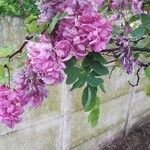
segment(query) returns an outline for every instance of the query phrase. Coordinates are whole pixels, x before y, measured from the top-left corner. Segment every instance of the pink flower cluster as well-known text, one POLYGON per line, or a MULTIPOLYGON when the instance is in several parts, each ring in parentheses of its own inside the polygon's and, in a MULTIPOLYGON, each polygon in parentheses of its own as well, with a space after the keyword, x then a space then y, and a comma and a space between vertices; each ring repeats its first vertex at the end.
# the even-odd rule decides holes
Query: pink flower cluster
POLYGON ((28 54, 29 62, 33 71, 37 73, 45 83, 49 85, 53 84, 57 84, 63 81, 63 79, 62 70, 66 68, 65 67, 64 60, 67 60, 68 54, 68 53, 70 49, 68 44, 67 41, 61 41, 61 43, 57 43, 55 47, 54 48, 50 42, 49 43, 39 42, 41 43, 31 42, 29 43, 27 48, 28 50, 28 54), (57 50, 57 53, 54 53, 55 50, 57 50), (65 46, 65 50, 64 48, 65 46), (67 57, 65 57, 66 55, 67 57))
POLYGON ((127 8, 131 7, 131 9, 134 14, 138 14, 138 15, 142 13, 143 13, 142 6, 143 8, 143 0, 118 0, 120 1, 116 0, 112 0, 110 4, 110 8, 113 9, 129 9, 127 8))
POLYGON ((39 17, 40 19, 39 18, 39 23, 42 23, 49 20, 58 12, 66 12, 70 15, 71 14, 79 13, 80 7, 91 7, 93 9, 98 10, 99 7, 101 7, 104 1, 105 0, 48 0, 44 1, 46 0, 41 0, 38 4, 39 8, 41 13, 39 17))
POLYGON ((133 58, 133 53, 131 49, 131 46, 129 40, 126 36, 120 36, 117 40, 117 45, 118 45, 120 50, 119 52, 119 56, 120 62, 122 66, 125 70, 127 74, 131 74, 133 70, 133 66, 135 63, 134 56, 133 58))
POLYGON ((5 86, 0 86, 0 122, 1 122, 7 125, 8 127, 13 128, 15 124, 20 122, 22 120, 20 116, 21 116, 24 111, 24 110, 21 104, 20 99, 17 92, 16 91, 9 88, 5 86))
POLYGON ((42 18, 48 18, 39 22, 45 21, 49 19, 58 12, 67 12, 69 16, 67 16, 59 22, 58 27, 54 31, 50 38, 46 33, 42 34, 39 38, 39 42, 34 42, 30 41, 27 47, 29 63, 33 71, 38 74, 45 84, 51 85, 52 84, 57 84, 63 81, 63 75, 62 73, 65 68, 65 61, 69 60, 70 58, 74 56, 78 59, 85 57, 89 51, 101 52, 105 48, 111 37, 112 33, 112 23, 118 18, 115 16, 110 17, 112 18, 106 19, 99 14, 97 10, 101 6, 104 1, 102 0, 66 0, 62 2, 61 0, 53 1, 48 1, 44 3, 43 0, 40 4, 41 10, 45 12, 42 16, 42 18), (47 17, 47 12, 49 15, 49 8, 53 14, 47 17))
POLYGON ((31 106, 36 108, 37 107, 41 105, 43 101, 47 96, 47 91, 44 83, 42 79, 34 72, 30 69, 26 69, 22 71, 16 76, 16 78, 17 90, 16 90, 21 101, 20 101, 22 106, 24 106, 28 104, 31 106))
POLYGON ((58 29, 57 34, 59 40, 65 39, 66 40, 70 42, 72 47, 71 48, 72 54, 78 58, 83 58, 87 53, 87 48, 89 48, 94 51, 97 52, 99 52, 106 48, 106 46, 109 41, 111 37, 112 29, 112 23, 115 19, 116 18, 111 18, 107 20, 101 16, 96 12, 90 9, 91 8, 85 8, 79 16, 78 14, 78 18, 75 18, 71 16, 66 18, 63 20, 61 22, 58 29))

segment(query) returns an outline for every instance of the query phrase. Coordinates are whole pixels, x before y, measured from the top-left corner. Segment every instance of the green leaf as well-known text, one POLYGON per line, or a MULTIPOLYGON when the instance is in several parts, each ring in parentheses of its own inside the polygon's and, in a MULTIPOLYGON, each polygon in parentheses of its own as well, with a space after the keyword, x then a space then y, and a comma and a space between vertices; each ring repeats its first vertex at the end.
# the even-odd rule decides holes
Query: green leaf
POLYGON ((0 84, 7 84, 8 83, 9 77, 2 77, 4 78, 0 78, 0 84))
POLYGON ((90 66, 93 59, 92 54, 93 53, 89 53, 83 60, 82 65, 83 68, 89 67, 90 66))
POLYGON ((142 40, 140 40, 137 44, 138 49, 139 48, 143 48, 147 47, 150 43, 150 37, 149 36, 147 37, 142 40))
POLYGON ((150 96, 150 84, 148 84, 147 86, 146 84, 145 91, 147 96, 150 96))
POLYGON ((93 56, 94 60, 95 60, 101 63, 102 64, 107 64, 107 61, 106 60, 101 54, 97 53, 93 53, 93 56))
POLYGON ((53 18, 51 23, 50 24, 48 28, 48 32, 50 35, 52 31, 53 31, 59 20, 59 18, 61 14, 59 13, 57 13, 53 18))
POLYGON ((106 93, 104 85, 104 83, 103 83, 99 85, 100 89, 105 93, 106 93))
POLYGON ((128 22, 131 23, 132 23, 140 19, 138 15, 135 15, 131 17, 128 22))
POLYGON ((150 67, 147 67, 144 71, 147 78, 150 80, 150 67))
POLYGON ((94 61, 91 66, 92 68, 90 69, 92 69, 100 76, 106 75, 110 73, 109 72, 108 68, 99 63, 98 61, 94 61))
POLYGON ((6 57, 11 54, 14 50, 14 47, 3 47, 1 48, 0 49, 0 57, 6 57))
POLYGON ((68 70, 67 74, 67 78, 66 82, 67 84, 71 84, 75 82, 78 78, 80 74, 80 69, 76 67, 71 68, 73 69, 68 70))
POLYGON ((31 15, 25 19, 25 23, 28 24, 29 24, 38 19, 38 17, 32 14, 33 15, 31 15))
POLYGON ((144 30, 143 26, 141 26, 139 27, 134 30, 133 29, 132 36, 138 39, 142 38, 145 32, 145 28, 144 30))
POLYGON ((84 110, 87 112, 92 111, 94 109, 100 108, 99 107, 100 100, 99 97, 96 97, 92 99, 88 105, 87 103, 87 108, 84 110))
POLYGON ((1 66, 0 64, 0 78, 3 78, 5 75, 5 69, 2 64, 1 66))
POLYGON ((89 76, 87 79, 87 83, 93 87, 97 87, 102 84, 105 82, 103 80, 99 78, 95 78, 94 76, 89 76))
POLYGON ((141 14, 141 20, 143 25, 145 26, 149 24, 150 24, 150 15, 146 14, 141 14))
POLYGON ((91 111, 88 117, 88 122, 92 124, 91 125, 94 127, 98 124, 99 114, 99 108, 96 109, 92 110, 94 111, 91 111))
POLYGON ((79 78, 73 85, 71 89, 71 91, 77 88, 78 88, 82 87, 85 83, 86 80, 83 78, 79 78))
POLYGON ((67 73, 70 69, 71 71, 72 67, 74 67, 76 63, 76 61, 75 57, 73 57, 64 64, 67 66, 65 70, 65 73, 67 73))
POLYGON ((64 18, 66 15, 67 17, 67 13, 62 13, 62 14, 58 12, 53 18, 48 28, 48 33, 51 34, 55 28, 58 22, 64 18))
POLYGON ((87 104, 90 99, 89 95, 89 91, 88 87, 86 87, 83 92, 82 97, 82 105, 85 110, 87 105, 87 104))
POLYGON ((86 109, 89 105, 92 99, 94 99, 96 96, 97 90, 98 89, 90 86, 87 86, 84 90, 82 96, 82 105, 85 110, 86 110, 86 109))

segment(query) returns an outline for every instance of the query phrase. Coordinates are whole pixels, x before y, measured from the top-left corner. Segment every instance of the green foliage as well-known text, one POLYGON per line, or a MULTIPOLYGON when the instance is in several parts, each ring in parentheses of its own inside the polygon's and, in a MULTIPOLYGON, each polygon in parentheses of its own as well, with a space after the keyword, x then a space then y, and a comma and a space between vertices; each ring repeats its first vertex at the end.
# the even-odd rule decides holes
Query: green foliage
POLYGON ((61 15, 61 13, 57 13, 53 18, 50 24, 49 23, 48 32, 50 35, 54 29, 59 21, 63 19, 67 14, 66 13, 62 13, 61 15))
POLYGON ((137 17, 135 16, 134 16, 128 21, 132 22, 137 21, 139 18, 141 21, 141 25, 134 30, 133 29, 132 35, 134 38, 139 39, 143 37, 145 36, 143 35, 150 34, 150 16, 147 14, 141 14, 141 15, 137 17))
POLYGON ((150 96, 150 67, 147 67, 144 71, 146 76, 149 80, 149 82, 145 87, 145 91, 147 96, 150 96))
POLYGON ((38 18, 36 15, 31 15, 25 19, 25 24, 27 32, 32 33, 40 33, 44 31, 48 26, 48 24, 47 23, 40 25, 39 26, 37 22, 38 18))
POLYGON ((3 65, 0 65, 0 78, 3 78, 5 75, 5 70, 3 65))
POLYGON ((95 97, 95 98, 91 100, 86 110, 86 111, 90 111, 90 113, 88 117, 88 122, 91 123, 92 126, 95 127, 97 125, 100 113, 100 101, 99 97, 95 97))
POLYGON ((36 4, 34 4, 38 1, 36 0, 23 0, 22 2, 24 3, 19 2, 21 1, 16 0, 0 0, 0 14, 3 15, 7 15, 21 17, 25 18, 26 17, 30 15, 31 14, 37 15, 38 14, 38 10, 36 4))
POLYGON ((148 67, 144 70, 145 72, 146 77, 150 80, 150 67, 148 67))
POLYGON ((145 91, 147 96, 150 96, 150 83, 145 86, 145 91))
POLYGON ((108 68, 104 65, 108 63, 107 62, 102 55, 99 54, 94 52, 91 52, 85 57, 81 65, 78 65, 76 60, 74 57, 71 59, 66 63, 67 68, 65 70, 67 77, 66 83, 69 84, 73 84, 71 90, 73 90, 77 88, 85 87, 83 91, 82 98, 82 105, 84 110, 88 112, 89 112, 88 122, 90 122, 92 126, 94 126, 98 123, 99 115, 99 106, 100 100, 97 96, 97 92, 99 88, 100 89, 104 92, 105 92, 104 85, 104 81, 102 78, 102 76, 110 74, 108 68))
POLYGON ((16 50, 16 47, 14 46, 3 46, 5 47, 0 47, 0 57, 6 57, 16 50))
POLYGON ((137 39, 139 39, 143 37, 145 33, 145 30, 143 26, 139 26, 139 27, 135 29, 132 33, 132 36, 136 38, 137 39))

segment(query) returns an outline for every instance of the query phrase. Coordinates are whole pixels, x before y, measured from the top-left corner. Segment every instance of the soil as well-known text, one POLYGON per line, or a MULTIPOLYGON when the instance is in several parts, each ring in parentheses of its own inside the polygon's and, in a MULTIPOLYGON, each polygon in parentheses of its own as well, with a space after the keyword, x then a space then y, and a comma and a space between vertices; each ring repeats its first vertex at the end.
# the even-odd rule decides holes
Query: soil
POLYGON ((150 150, 150 121, 146 123, 145 124, 134 127, 134 129, 125 137, 121 136, 116 139, 109 145, 102 149, 100 150, 150 150))

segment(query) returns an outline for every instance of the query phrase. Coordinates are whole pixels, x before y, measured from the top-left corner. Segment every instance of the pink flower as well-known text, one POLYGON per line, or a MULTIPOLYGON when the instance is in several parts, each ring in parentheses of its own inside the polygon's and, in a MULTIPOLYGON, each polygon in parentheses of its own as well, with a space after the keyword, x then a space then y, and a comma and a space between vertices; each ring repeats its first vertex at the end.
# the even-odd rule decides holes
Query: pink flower
POLYGON ((143 5, 143 0, 132 0, 132 9, 133 13, 138 14, 138 15, 142 13, 143 13, 142 7, 143 5))
POLYGON ((22 106, 24 106, 28 104, 36 108, 37 107, 41 105, 43 101, 47 96, 47 91, 45 85, 43 81, 39 76, 39 75, 35 73, 29 68, 30 69, 26 69, 19 73, 18 74, 16 78, 17 89, 18 95, 21 101, 22 106))
POLYGON ((120 5, 120 2, 117 0, 112 0, 109 6, 111 9, 119 9, 120 5))
POLYGON ((1 122, 5 124, 9 127, 12 128, 18 123, 22 120, 20 116, 21 116, 24 111, 24 110, 20 102, 20 100, 18 96, 16 91, 11 89, 8 87, 4 86, 0 86, 0 122, 1 122))
POLYGON ((84 43, 86 47, 90 47, 93 51, 98 52, 99 52, 106 48, 106 46, 109 41, 111 37, 112 27, 112 21, 107 20, 100 16, 98 13, 90 11, 85 10, 82 15, 79 19, 79 23, 78 27, 79 29, 80 37, 84 43))
POLYGON ((40 10, 41 14, 40 13, 38 23, 41 24, 46 22, 50 20, 51 18, 52 20, 52 18, 56 13, 56 7, 60 5, 62 1, 60 0, 46 0, 48 1, 41 0, 39 4, 38 2, 38 6, 40 10))
POLYGON ((70 42, 66 40, 62 40, 62 41, 56 43, 54 49, 55 53, 56 51, 57 56, 65 60, 65 61, 70 59, 71 58, 70 55, 71 46, 70 42))
POLYGON ((50 42, 48 43, 41 43, 29 42, 28 47, 27 45, 28 52, 29 64, 30 64, 32 69, 35 73, 39 74, 42 80, 47 84, 56 84, 62 82, 63 78, 62 71, 64 70, 65 66, 64 61, 68 60, 70 56, 68 57, 69 50, 70 45, 67 41, 67 44, 66 41, 62 41, 57 43, 55 49, 50 42))

